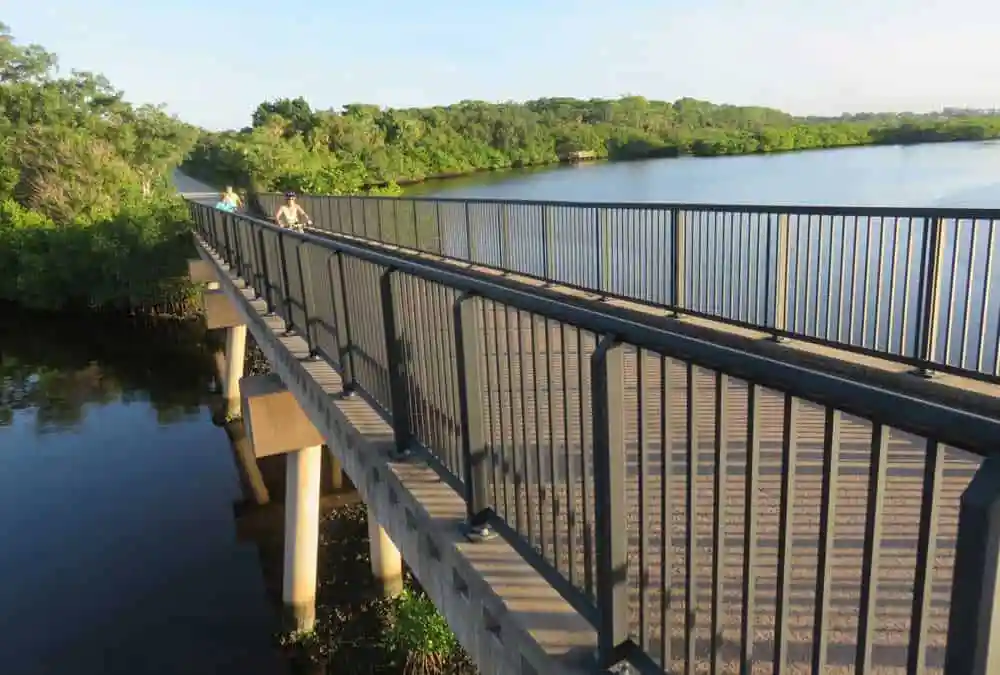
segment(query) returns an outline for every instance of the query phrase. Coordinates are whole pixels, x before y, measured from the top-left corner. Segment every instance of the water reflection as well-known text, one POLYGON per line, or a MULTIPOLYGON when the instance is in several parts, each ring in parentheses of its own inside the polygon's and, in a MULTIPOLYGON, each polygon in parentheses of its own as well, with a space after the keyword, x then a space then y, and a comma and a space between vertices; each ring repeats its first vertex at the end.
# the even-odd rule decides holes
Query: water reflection
POLYGON ((0 672, 18 675, 178 673, 274 674, 284 670, 271 638, 277 625, 266 597, 256 547, 238 542, 232 505, 243 497, 226 434, 212 423, 206 400, 212 376, 210 356, 199 347, 202 336, 178 329, 172 334, 163 327, 85 322, 13 313, 7 307, 0 335, 0 529, 4 534, 0 562, 0 672))
POLYGON ((4 313, 7 319, 0 327, 0 426, 11 426, 18 411, 32 412, 35 430, 40 433, 79 429, 89 406, 138 403, 148 404, 155 413, 158 423, 166 425, 198 415, 203 397, 212 379, 210 358, 203 348, 205 333, 197 324, 177 325, 167 322, 142 324, 113 320, 81 322, 80 318, 44 316, 7 309, 4 313))

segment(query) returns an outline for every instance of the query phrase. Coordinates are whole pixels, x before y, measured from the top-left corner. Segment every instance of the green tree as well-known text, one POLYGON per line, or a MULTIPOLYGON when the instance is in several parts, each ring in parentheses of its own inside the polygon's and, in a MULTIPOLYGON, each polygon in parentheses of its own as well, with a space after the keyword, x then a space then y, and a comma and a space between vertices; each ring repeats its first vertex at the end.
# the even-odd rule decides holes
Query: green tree
POLYGON ((170 173, 189 152, 200 132, 152 106, 133 106, 101 75, 83 72, 57 77, 56 58, 37 45, 17 45, 6 26, 0 23, 0 263, 4 272, 0 279, 0 298, 50 310, 76 305, 91 306, 136 307, 183 301, 190 291, 181 278, 189 246, 189 223, 186 211, 170 184, 170 173))
POLYGON ((690 154, 705 156, 775 152, 879 143, 911 143, 1000 137, 1000 116, 964 111, 930 115, 896 114, 848 115, 836 118, 800 118, 766 107, 721 105, 690 98, 669 102, 629 96, 614 100, 597 99, 545 98, 524 103, 463 101, 453 105, 411 109, 387 109, 355 102, 338 111, 314 111, 302 97, 262 103, 254 114, 254 127, 243 131, 203 135, 185 166, 191 173, 207 179, 266 190, 294 189, 335 194, 364 192, 401 183, 477 171, 554 163, 576 151, 591 151, 595 157, 622 160, 690 154))

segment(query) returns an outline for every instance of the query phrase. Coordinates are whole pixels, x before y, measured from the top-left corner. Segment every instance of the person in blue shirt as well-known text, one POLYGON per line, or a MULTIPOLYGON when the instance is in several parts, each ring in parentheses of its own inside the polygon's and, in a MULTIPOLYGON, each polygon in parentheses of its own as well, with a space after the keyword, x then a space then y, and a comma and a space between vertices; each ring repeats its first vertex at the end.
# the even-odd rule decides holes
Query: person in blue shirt
POLYGON ((215 208, 224 211, 232 213, 236 211, 238 204, 238 197, 232 192, 231 188, 227 188, 227 192, 222 193, 220 200, 215 204, 215 208))
POLYGON ((223 194, 223 200, 232 203, 234 210, 238 210, 241 209, 243 205, 240 197, 231 186, 227 186, 225 191, 223 194))

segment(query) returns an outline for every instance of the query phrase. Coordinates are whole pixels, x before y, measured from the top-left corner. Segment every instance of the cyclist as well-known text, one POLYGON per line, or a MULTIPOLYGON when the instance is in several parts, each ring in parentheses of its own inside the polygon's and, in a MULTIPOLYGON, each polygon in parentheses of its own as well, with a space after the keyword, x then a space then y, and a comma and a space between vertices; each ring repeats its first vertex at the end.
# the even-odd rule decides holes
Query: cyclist
POLYGON ((222 196, 223 201, 230 203, 233 211, 240 209, 243 205, 240 197, 231 186, 227 186, 225 191, 222 196))
POLYGON ((235 202, 230 199, 228 193, 222 193, 219 200, 215 205, 215 208, 227 212, 232 213, 236 211, 237 206, 235 202))
POLYGON ((278 208, 274 218, 278 225, 284 227, 298 231, 303 231, 302 221, 307 225, 312 226, 312 220, 301 206, 296 202, 296 194, 290 191, 285 193, 285 203, 278 208))

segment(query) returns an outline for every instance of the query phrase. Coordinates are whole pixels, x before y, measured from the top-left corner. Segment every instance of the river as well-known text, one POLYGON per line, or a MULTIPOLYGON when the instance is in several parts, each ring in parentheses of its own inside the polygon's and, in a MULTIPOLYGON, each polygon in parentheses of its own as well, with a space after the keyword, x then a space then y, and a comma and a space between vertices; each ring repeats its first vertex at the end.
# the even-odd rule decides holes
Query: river
POLYGON ((270 675, 285 671, 274 645, 274 613, 266 594, 256 545, 238 541, 233 506, 242 500, 239 478, 225 431, 212 423, 210 409, 211 359, 188 334, 162 336, 160 331, 68 318, 45 318, 5 308, 0 343, 0 559, 0 672, 16 675, 229 673, 270 675))
POLYGON ((857 206, 907 206, 1000 207, 1000 141, 894 146, 879 146, 730 157, 661 159, 626 162, 600 162, 561 167, 484 173, 462 178, 428 182, 407 188, 408 195, 502 199, 621 202, 670 202, 728 204, 782 204, 857 206))
MULTIPOLYGON (((733 157, 663 159, 634 162, 606 162, 539 170, 497 172, 449 181, 428 182, 407 191, 413 196, 633 204, 670 203, 722 205, 944 207, 1000 208, 1000 141, 886 146, 733 157)), ((934 220, 919 216, 855 216, 847 212, 820 214, 805 212, 788 218, 785 327, 793 333, 912 358, 920 353, 922 278, 934 220)), ((670 209, 655 204, 630 209, 475 204, 466 209, 439 208, 441 247, 446 254, 605 291, 662 305, 672 302, 673 242, 670 209)), ((688 269, 683 309, 766 327, 773 322, 774 273, 780 217, 747 209, 736 213, 724 208, 678 210, 686 232, 681 269, 688 269)), ((938 281, 942 310, 931 360, 974 371, 1000 375, 1000 294, 988 292, 1000 282, 1000 220, 983 215, 973 219, 939 221, 944 250, 938 281)))

